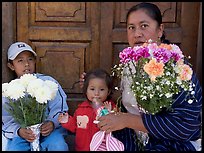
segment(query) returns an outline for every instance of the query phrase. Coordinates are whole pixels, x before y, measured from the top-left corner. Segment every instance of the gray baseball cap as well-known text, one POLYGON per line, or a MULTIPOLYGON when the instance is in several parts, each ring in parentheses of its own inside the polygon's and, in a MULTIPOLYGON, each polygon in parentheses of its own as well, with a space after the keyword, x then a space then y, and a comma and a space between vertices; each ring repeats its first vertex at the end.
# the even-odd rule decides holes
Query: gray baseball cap
POLYGON ((8 57, 8 60, 14 60, 17 56, 19 54, 24 51, 29 51, 33 53, 35 57, 36 56, 37 56, 36 52, 34 51, 33 50, 29 45, 23 42, 18 42, 14 43, 10 46, 8 50, 8 55, 7 53, 8 57))

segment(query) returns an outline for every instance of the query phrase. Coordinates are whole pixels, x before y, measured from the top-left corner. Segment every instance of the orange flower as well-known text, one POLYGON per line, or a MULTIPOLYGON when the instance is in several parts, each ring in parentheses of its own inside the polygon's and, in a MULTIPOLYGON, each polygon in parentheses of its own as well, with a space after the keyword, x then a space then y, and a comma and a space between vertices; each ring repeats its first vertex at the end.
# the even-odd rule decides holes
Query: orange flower
POLYGON ((155 58, 151 58, 153 59, 148 62, 150 63, 145 64, 143 70, 144 68, 144 70, 150 77, 151 81, 155 81, 156 77, 161 76, 163 75, 164 69, 163 70, 164 64, 161 62, 157 62, 155 58))

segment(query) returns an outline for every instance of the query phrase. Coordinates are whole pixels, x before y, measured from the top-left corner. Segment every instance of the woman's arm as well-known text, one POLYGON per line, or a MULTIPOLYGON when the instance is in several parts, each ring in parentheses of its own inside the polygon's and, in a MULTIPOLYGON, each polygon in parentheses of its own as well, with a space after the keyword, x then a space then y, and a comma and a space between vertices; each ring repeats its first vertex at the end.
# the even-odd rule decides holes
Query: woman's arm
POLYGON ((107 133, 118 130, 125 128, 129 128, 134 129, 139 131, 148 132, 145 127, 143 123, 142 119, 140 115, 136 115, 129 113, 124 113, 120 112, 118 113, 111 113, 105 116, 100 117, 99 120, 98 127, 102 130, 107 132, 105 133, 107 133))

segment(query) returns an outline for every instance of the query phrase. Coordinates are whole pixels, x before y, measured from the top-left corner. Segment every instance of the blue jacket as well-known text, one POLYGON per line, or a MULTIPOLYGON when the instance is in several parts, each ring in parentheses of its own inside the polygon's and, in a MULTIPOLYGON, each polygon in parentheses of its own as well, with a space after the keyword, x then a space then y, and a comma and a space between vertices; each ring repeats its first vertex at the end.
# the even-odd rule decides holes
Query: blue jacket
MULTIPOLYGON (((56 96, 54 100, 48 102, 47 108, 45 114, 46 112, 47 119, 46 117, 46 121, 52 121, 54 124, 55 128, 57 128, 61 127, 60 123, 58 121, 58 117, 59 113, 66 111, 68 111, 68 106, 66 102, 67 96, 60 85, 55 79, 50 76, 49 76, 42 74, 36 73, 37 78, 39 78, 43 80, 49 80, 53 81, 58 84, 58 88, 59 88, 56 96)), ((8 99, 4 97, 2 97, 2 134, 4 134, 6 138, 10 138, 11 139, 14 137, 18 136, 17 132, 20 127, 20 125, 14 121, 14 118, 6 111, 5 106, 6 104, 7 106, 8 99)))

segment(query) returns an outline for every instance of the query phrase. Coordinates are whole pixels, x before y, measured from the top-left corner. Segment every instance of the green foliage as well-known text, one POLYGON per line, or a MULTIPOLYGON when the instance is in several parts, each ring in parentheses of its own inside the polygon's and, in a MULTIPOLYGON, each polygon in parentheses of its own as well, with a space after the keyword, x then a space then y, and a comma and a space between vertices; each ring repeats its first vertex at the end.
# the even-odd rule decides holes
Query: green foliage
POLYGON ((13 116, 15 121, 21 125, 21 127, 25 127, 33 125, 40 123, 42 123, 45 117, 45 113, 44 113, 46 106, 46 104, 42 104, 37 102, 35 99, 30 96, 26 96, 22 98, 19 98, 17 101, 9 100, 8 105, 8 107, 6 107, 7 111, 13 116))

